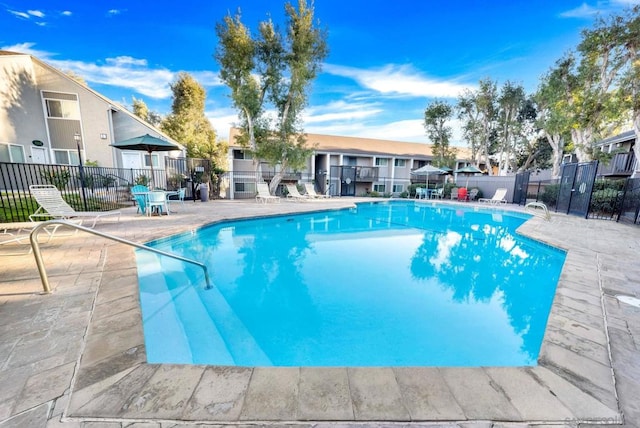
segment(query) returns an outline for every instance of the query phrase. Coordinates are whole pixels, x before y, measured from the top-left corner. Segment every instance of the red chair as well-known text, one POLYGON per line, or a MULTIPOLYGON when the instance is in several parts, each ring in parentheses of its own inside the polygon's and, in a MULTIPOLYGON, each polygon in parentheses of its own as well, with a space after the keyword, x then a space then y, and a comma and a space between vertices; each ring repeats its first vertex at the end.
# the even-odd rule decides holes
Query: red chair
POLYGON ((459 188, 458 191, 458 200, 461 201, 468 201, 468 197, 467 190, 466 188, 459 188))

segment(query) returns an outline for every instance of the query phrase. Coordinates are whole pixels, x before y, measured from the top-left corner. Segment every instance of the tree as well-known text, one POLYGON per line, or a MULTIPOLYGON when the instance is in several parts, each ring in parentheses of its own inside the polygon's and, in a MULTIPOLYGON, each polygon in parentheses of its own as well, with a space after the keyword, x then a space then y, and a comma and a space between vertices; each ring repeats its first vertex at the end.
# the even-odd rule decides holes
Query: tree
POLYGON ((570 111, 570 107, 577 82, 577 77, 571 73, 575 61, 574 56, 570 54, 559 60, 553 68, 543 76, 541 83, 534 97, 538 110, 538 124, 552 150, 552 178, 560 178, 560 168, 564 151, 565 143, 570 136, 572 117, 570 111))
POLYGON ((425 109, 424 115, 425 115, 424 124, 428 138, 430 139, 433 145, 432 151, 434 156, 434 162, 435 166, 446 166, 451 168, 455 167, 455 163, 457 151, 450 146, 450 139, 452 135, 452 131, 451 127, 445 124, 453 117, 453 108, 446 102, 435 100, 425 109))
POLYGON ((326 33, 315 26, 313 3, 309 7, 305 0, 299 0, 297 10, 289 2, 285 6, 287 32, 283 36, 271 20, 260 22, 258 29, 259 36, 254 39, 247 28, 242 24, 239 12, 233 17, 228 15, 216 27, 219 42, 215 57, 220 66, 220 79, 230 88, 232 101, 239 114, 242 133, 237 142, 254 154, 254 168, 260 173, 259 159, 264 159, 270 164, 279 168, 270 183, 270 191, 274 192, 287 169, 301 169, 312 150, 307 146, 300 120, 301 114, 308 101, 309 86, 320 70, 321 62, 327 56, 326 33), (267 108, 272 108, 273 115, 269 116, 267 108))
POLYGON ((173 93, 172 112, 161 122, 161 128, 167 135, 185 145, 188 157, 203 158, 211 160, 216 170, 224 170, 226 153, 227 149, 226 145, 217 141, 216 133, 205 114, 206 91, 190 74, 182 72, 177 76, 176 81, 171 84, 171 89, 173 93))
POLYGON ((594 28, 582 31, 582 39, 576 50, 580 53, 580 60, 576 72, 578 84, 572 95, 571 110, 573 117, 573 123, 571 129, 571 136, 578 161, 589 161, 594 140, 603 127, 619 116, 615 110, 617 106, 615 97, 609 90, 620 70, 625 65, 625 56, 621 41, 624 36, 625 28, 621 18, 615 16, 607 20, 599 18, 594 28))
MULTIPOLYGON (((636 6, 626 13, 624 25, 625 30, 621 39, 621 43, 624 53, 626 62, 620 85, 620 89, 622 96, 623 104, 632 114, 632 121, 636 139, 634 147, 635 158, 640 161, 640 6, 636 6)), ((635 178, 640 172, 637 168, 632 175, 635 178)))
POLYGON ((64 72, 67 76, 75 81, 80 84, 88 87, 88 85, 86 81, 83 77, 72 70, 65 70, 64 72))
POLYGON ((476 147, 477 153, 477 157, 476 162, 479 163, 484 158, 490 176, 493 174, 489 157, 493 152, 493 148, 495 140, 495 132, 497 116, 497 84, 490 79, 484 79, 479 82, 479 88, 475 91, 466 90, 459 98, 458 102, 458 106, 460 113, 459 117, 464 121, 463 126, 466 136, 472 147, 472 152, 476 147))
POLYGON ((159 113, 155 112, 149 110, 145 102, 141 99, 137 99, 133 97, 132 109, 134 114, 135 115, 150 124, 157 127, 162 123, 162 117, 159 113))
POLYGON ((497 100, 498 112, 498 124, 499 128, 498 137, 499 150, 498 159, 498 170, 500 175, 504 175, 511 169, 515 169, 516 146, 519 139, 524 119, 523 111, 525 107, 525 93, 524 88, 520 85, 516 85, 511 82, 507 81, 503 86, 497 100))

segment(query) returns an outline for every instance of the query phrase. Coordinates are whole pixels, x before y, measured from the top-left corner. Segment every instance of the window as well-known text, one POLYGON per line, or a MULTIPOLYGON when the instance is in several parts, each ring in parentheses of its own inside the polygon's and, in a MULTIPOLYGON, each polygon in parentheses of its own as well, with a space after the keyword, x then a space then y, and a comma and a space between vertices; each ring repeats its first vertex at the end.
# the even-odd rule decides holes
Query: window
POLYGON ((158 154, 154 154, 148 155, 150 154, 145 154, 144 157, 144 164, 147 168, 151 166, 151 160, 153 160, 153 166, 158 168, 159 164, 159 156, 158 154))
POLYGON ((345 156, 343 159, 343 161, 344 165, 349 166, 356 166, 357 164, 357 158, 352 156, 345 156))
POLYGON ((65 100, 45 99, 47 111, 48 118, 74 119, 76 120, 80 119, 80 114, 77 101, 65 100))
POLYGON ((376 166, 388 166, 388 162, 390 160, 387 158, 376 158, 375 163, 376 166))
POLYGON ((404 191, 404 185, 400 184, 394 184, 393 187, 393 192, 396 193, 396 192, 400 193, 404 191))
POLYGON ((235 182, 234 185, 234 189, 236 193, 254 193, 256 192, 254 183, 235 182))
POLYGON ((383 193, 385 192, 386 186, 383 184, 374 184, 373 189, 375 191, 379 193, 383 193))
POLYGON ((79 165, 79 159, 77 151, 73 150, 54 150, 54 156, 56 164, 67 165, 79 165))
POLYGON ((240 150, 237 149, 233 150, 233 158, 236 160, 250 160, 252 159, 251 154, 247 153, 243 150, 240 150))
POLYGON ((4 162, 25 163, 25 158, 24 151, 23 147, 19 145, 7 144, 0 144, 0 162, 4 162))
POLYGON ((406 159, 395 159, 395 167, 400 167, 402 168, 406 167, 406 159))

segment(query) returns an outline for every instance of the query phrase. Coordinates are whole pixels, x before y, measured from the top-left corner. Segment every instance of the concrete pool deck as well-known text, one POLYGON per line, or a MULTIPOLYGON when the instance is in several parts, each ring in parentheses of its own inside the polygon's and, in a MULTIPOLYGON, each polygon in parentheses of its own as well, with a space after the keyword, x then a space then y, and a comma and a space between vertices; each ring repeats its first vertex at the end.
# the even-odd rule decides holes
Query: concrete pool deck
MULTIPOLYGON (((500 426, 589 426, 595 424, 636 427, 640 422, 640 308, 617 300, 618 294, 640 298, 640 227, 556 214, 547 222, 536 216, 519 228, 522 234, 568 250, 567 257, 555 297, 537 367, 491 368, 248 368, 146 364, 137 287, 137 277, 133 248, 84 233, 56 238, 41 247, 54 293, 44 296, 32 254, 0 257, 0 427, 85 427, 98 428, 245 425, 348 426, 352 425, 481 427, 500 426)), ((252 201, 187 202, 170 216, 146 218, 135 214, 135 208, 126 208, 120 223, 102 222, 95 229, 140 242, 188 230, 210 222, 233 218, 349 207, 360 199, 340 198, 302 203, 258 204, 252 201)), ((505 209, 522 209, 508 205, 505 209)))

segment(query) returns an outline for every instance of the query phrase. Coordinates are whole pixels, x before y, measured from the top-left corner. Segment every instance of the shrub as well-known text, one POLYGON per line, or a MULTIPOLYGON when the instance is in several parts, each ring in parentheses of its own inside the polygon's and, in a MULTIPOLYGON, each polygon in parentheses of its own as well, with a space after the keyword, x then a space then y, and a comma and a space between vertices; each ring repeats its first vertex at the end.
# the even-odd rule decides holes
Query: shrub
POLYGON ((601 214, 608 214, 612 215, 619 210, 622 199, 623 192, 610 188, 604 188, 606 189, 594 191, 592 194, 590 206, 590 211, 597 212, 601 214))
POLYGON ((544 190, 540 196, 540 200, 544 203, 549 206, 554 206, 556 205, 560 188, 560 184, 549 184, 544 187, 544 190))
POLYGON ((409 192, 407 191, 402 191, 404 192, 400 193, 399 197, 402 198, 408 198, 409 194, 409 192))
POLYGON ((66 170, 55 171, 47 170, 42 170, 41 174, 43 178, 47 183, 55 186, 59 190, 65 189, 71 177, 70 171, 66 170))

